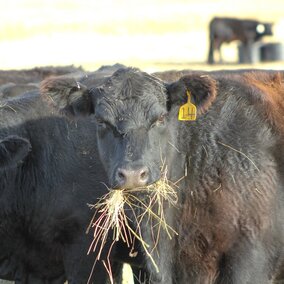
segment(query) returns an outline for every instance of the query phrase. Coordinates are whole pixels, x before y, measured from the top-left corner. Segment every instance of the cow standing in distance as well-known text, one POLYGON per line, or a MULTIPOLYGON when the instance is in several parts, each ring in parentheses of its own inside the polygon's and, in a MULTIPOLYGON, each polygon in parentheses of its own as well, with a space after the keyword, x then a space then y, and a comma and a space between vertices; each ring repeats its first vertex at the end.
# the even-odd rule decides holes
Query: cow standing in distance
MULTIPOLYGON (((275 279, 283 267, 284 205, 284 164, 283 147, 284 131, 283 120, 284 110, 283 99, 284 95, 283 72, 264 72, 223 75, 213 74, 194 74, 186 76, 171 84, 166 84, 154 77, 137 69, 127 68, 116 71, 100 88, 95 88, 87 92, 67 93, 57 88, 45 89, 45 95, 51 96, 61 110, 69 112, 70 106, 78 106, 76 114, 94 114, 99 125, 97 132, 99 153, 108 175, 109 185, 115 188, 131 188, 153 183, 159 179, 162 164, 161 157, 168 167, 168 178, 174 181, 181 177, 185 177, 179 185, 179 205, 176 209, 165 204, 164 209, 168 223, 180 233, 175 240, 169 240, 162 232, 158 246, 158 254, 152 253, 161 272, 157 273, 149 260, 145 256, 146 266, 151 276, 151 283, 226 283, 230 284, 261 283, 268 283, 275 279), (187 100, 186 90, 191 91, 191 101, 197 106, 198 116, 196 121, 178 121, 178 110, 187 100)), ((151 245, 152 232, 147 223, 142 225, 143 238, 151 245)))
POLYGON ((221 47, 223 43, 229 43, 233 41, 238 40, 243 44, 244 48, 244 56, 245 62, 252 63, 252 45, 256 42, 260 40, 265 36, 272 36, 272 23, 264 23, 259 21, 253 20, 244 19, 226 18, 216 17, 211 20, 209 26, 209 45, 208 64, 215 64, 216 50, 218 53, 220 62, 222 62, 221 47))

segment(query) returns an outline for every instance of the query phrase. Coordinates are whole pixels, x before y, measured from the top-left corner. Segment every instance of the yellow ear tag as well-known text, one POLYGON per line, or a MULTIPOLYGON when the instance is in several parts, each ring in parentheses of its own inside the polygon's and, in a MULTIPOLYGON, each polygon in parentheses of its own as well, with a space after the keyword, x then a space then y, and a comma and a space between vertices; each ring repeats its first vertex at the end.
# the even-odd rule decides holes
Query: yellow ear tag
POLYGON ((190 95, 191 95, 189 91, 187 91, 188 100, 186 104, 182 105, 179 110, 178 119, 178 120, 185 121, 192 121, 196 120, 196 116, 197 110, 195 105, 190 102, 190 95))

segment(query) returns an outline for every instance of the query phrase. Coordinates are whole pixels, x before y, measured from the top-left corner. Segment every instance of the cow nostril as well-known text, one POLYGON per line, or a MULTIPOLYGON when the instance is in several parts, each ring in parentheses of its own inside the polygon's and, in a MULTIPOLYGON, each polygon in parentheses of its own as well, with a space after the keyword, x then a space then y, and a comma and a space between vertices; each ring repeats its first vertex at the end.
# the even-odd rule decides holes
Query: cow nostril
POLYGON ((125 175, 121 172, 118 172, 118 177, 121 179, 125 179, 125 175))
POLYGON ((120 187, 124 185, 126 182, 128 177, 127 176, 127 171, 126 171, 122 169, 118 169, 116 173, 116 178, 115 178, 116 180, 115 185, 116 187, 120 187))
POLYGON ((121 188, 123 187, 128 188, 132 188, 146 185, 149 179, 149 169, 146 167, 140 167, 142 168, 134 169, 129 169, 121 168, 117 169, 116 173, 115 174, 115 180, 114 184, 115 188, 121 188))
POLYGON ((146 172, 142 172, 140 176, 143 180, 146 176, 146 172))
POLYGON ((146 168, 145 168, 141 170, 140 173, 140 181, 145 182, 147 182, 149 175, 149 170, 146 168))

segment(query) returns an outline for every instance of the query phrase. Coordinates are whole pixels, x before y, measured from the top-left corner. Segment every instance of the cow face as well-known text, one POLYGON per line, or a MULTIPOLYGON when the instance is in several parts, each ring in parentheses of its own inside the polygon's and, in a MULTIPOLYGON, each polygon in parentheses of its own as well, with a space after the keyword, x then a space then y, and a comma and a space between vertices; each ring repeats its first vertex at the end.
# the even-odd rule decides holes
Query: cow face
POLYGON ((29 141, 25 139, 15 135, 10 135, 12 136, 7 136, 7 137, 0 141, 0 169, 9 168, 14 167, 27 156, 31 148, 30 142, 29 141))
POLYGON ((95 90, 100 93, 94 96, 99 97, 95 107, 95 116, 98 123, 98 129, 97 134, 101 159, 108 172, 111 185, 114 188, 129 188, 143 186, 154 182, 159 179, 168 146, 168 142, 170 138, 170 134, 168 125, 169 121, 167 106, 166 88, 163 83, 157 79, 145 73, 139 72, 134 69, 123 69, 113 75, 100 89, 95 90))
POLYGON ((185 103, 187 99, 186 92, 190 84, 193 99, 200 112, 208 108, 216 93, 211 90, 215 85, 206 77, 194 76, 177 82, 169 86, 158 79, 137 69, 125 68, 117 71, 101 86, 88 91, 82 86, 73 86, 52 81, 43 82, 41 90, 45 97, 51 97, 54 104, 60 106, 61 110, 76 114, 79 108, 81 114, 94 113, 97 123, 97 134, 100 158, 108 174, 110 186, 114 188, 131 188, 144 186, 153 183, 159 179, 163 170, 170 164, 178 150, 174 147, 178 120, 177 116, 178 106, 185 103), (64 90, 59 86, 65 85, 64 90), (77 106, 77 110, 72 109, 77 106), (81 96, 79 91, 81 88, 81 96))

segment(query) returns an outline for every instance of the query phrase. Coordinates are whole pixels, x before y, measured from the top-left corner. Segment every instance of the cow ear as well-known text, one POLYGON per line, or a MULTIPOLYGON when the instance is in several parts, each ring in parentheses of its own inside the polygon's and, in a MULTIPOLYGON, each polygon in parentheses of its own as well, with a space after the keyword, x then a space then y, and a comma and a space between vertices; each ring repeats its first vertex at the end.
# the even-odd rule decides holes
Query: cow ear
POLYGON ((169 109, 174 105, 182 105, 186 103, 188 99, 187 92, 188 90, 191 94, 191 101, 197 108, 198 113, 202 113, 206 112, 216 97, 217 89, 217 84, 215 80, 211 76, 207 75, 195 74, 191 74, 193 75, 188 75, 181 78, 177 81, 167 86, 168 94, 169 98, 168 103, 169 101, 169 109))
POLYGON ((0 140, 0 168, 9 168, 14 167, 27 156, 31 149, 31 145, 29 141, 28 140, 21 137, 14 135, 10 135, 12 136, 8 136, 2 140, 0 140))
POLYGON ((48 103, 54 106, 62 112, 66 114, 74 116, 81 115, 90 115, 94 110, 91 94, 88 88, 82 84, 78 82, 73 78, 53 77, 54 78, 49 78, 41 82, 40 87, 40 92, 43 98, 48 101, 48 103))

